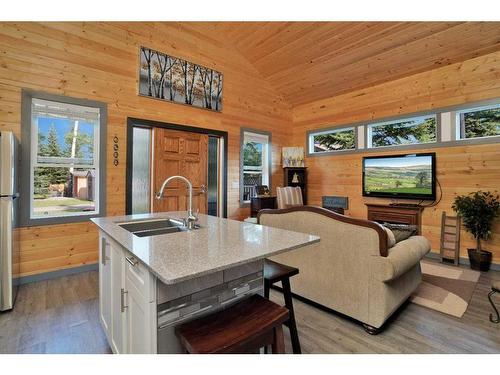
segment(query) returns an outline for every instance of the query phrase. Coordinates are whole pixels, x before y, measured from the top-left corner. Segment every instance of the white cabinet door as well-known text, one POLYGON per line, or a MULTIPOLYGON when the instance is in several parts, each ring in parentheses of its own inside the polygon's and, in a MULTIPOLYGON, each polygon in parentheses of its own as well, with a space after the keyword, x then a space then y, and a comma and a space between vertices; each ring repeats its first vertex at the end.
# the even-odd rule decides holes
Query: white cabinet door
POLYGON ((100 312, 100 319, 109 341, 111 337, 111 323, 112 319, 111 312, 111 295, 112 291, 111 274, 111 249, 109 244, 106 239, 106 237, 101 235, 99 241, 99 245, 100 249, 99 254, 99 268, 100 312))
POLYGON ((100 319, 113 352, 118 354, 125 353, 156 353, 156 279, 150 274, 149 270, 114 241, 101 233, 100 238, 99 269, 100 313, 100 319))
POLYGON ((111 296, 112 304, 111 312, 112 316, 112 327, 111 344, 113 352, 120 354, 121 353, 125 353, 125 343, 126 339, 125 324, 125 302, 126 298, 125 281, 125 260, 123 251, 120 247, 113 243, 111 243, 111 264, 112 294, 111 296))
POLYGON ((126 322, 127 326, 127 353, 132 354, 153 353, 151 345, 151 336, 150 334, 152 322, 150 318, 150 304, 133 283, 132 283, 126 278, 127 296, 126 322))
POLYGON ((127 337, 127 353, 131 354, 146 353, 156 353, 156 302, 151 292, 153 289, 154 279, 146 268, 129 255, 125 264, 126 272, 125 285, 127 293, 126 321, 127 337))

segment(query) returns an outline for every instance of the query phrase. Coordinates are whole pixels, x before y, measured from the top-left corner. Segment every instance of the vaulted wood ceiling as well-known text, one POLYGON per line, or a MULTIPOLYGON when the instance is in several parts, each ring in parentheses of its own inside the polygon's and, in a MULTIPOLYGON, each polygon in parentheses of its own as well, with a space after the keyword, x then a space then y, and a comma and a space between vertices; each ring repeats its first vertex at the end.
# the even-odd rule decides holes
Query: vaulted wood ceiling
POLYGON ((233 45, 260 73, 292 107, 385 82, 500 50, 500 22, 308 22, 225 22, 221 23, 200 23, 191 25, 215 38, 233 45))

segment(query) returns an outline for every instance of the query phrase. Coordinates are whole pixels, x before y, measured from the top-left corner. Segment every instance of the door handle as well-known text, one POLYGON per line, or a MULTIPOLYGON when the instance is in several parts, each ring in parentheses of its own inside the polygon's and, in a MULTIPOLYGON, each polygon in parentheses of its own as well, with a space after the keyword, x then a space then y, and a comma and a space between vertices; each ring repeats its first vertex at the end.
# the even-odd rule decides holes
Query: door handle
POLYGON ((205 194, 207 191, 207 187, 203 184, 201 185, 200 186, 200 194, 205 194))
POLYGON ((123 313, 128 306, 125 305, 125 294, 126 294, 129 292, 124 290, 126 289, 122 288, 121 289, 121 312, 123 313))
POLYGON ((102 238, 101 245, 101 262, 103 266, 106 265, 106 260, 108 260, 110 259, 106 257, 106 247, 110 245, 107 243, 105 238, 102 238))
POLYGON ((125 257, 126 261, 130 264, 135 267, 138 263, 138 262, 135 258, 131 257, 125 257))

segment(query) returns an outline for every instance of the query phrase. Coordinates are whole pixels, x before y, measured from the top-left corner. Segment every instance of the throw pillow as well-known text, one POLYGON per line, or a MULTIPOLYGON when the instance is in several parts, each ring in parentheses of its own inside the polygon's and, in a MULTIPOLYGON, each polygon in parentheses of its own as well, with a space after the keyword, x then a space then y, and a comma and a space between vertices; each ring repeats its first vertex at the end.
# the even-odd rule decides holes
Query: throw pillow
POLYGON ((394 234, 389 228, 385 227, 384 228, 387 234, 387 238, 388 248, 389 248, 393 247, 396 243, 395 235, 394 234))
POLYGON ((383 226, 389 229, 393 232, 396 242, 397 243, 403 241, 416 234, 417 230, 417 227, 413 225, 401 224, 388 223, 384 223, 383 226))

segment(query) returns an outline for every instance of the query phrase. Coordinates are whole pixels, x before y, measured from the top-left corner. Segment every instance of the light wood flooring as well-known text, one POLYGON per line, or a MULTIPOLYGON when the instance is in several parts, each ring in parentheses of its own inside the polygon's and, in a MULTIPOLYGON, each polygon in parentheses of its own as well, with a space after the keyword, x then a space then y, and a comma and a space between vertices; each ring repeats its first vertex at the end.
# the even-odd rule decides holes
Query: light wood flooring
MULTIPOLYGON (((404 306, 382 333, 376 336, 369 336, 360 325, 337 315, 319 310, 294 299, 297 322, 303 353, 500 353, 500 324, 490 323, 488 317, 492 310, 486 297, 491 285, 491 280, 500 280, 500 272, 491 271, 482 274, 468 309, 461 320, 411 303, 404 306)), ((98 316, 98 272, 88 272, 70 276, 24 285, 20 289, 17 302, 13 311, 0 314, 0 353, 110 353, 98 316)), ((270 299, 282 303, 282 294, 272 290, 270 299)), ((285 328, 287 352, 291 352, 288 332, 285 328)), ((500 306, 500 295, 495 299, 500 306)))

